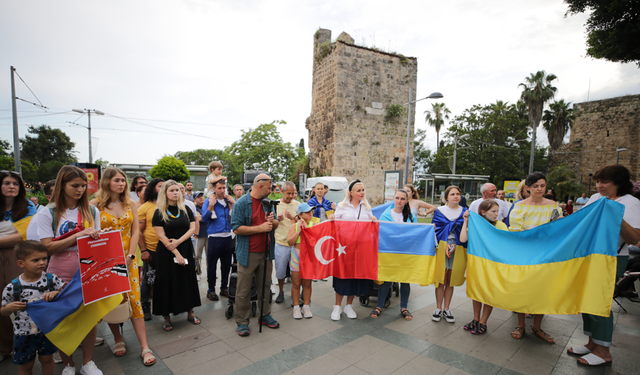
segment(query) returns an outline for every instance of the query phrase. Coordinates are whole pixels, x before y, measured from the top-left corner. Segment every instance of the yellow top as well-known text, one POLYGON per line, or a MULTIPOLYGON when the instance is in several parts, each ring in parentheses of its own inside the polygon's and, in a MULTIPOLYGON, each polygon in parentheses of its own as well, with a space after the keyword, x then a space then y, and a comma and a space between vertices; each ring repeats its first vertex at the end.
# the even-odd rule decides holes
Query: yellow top
POLYGON ((150 202, 145 202, 138 210, 139 221, 145 220, 146 224, 145 229, 143 233, 145 245, 147 250, 151 251, 155 251, 159 240, 153 228, 152 221, 154 213, 156 209, 156 205, 150 202))
POLYGON ((100 211, 100 223, 101 229, 105 229, 109 228, 121 231, 121 235, 123 247, 125 254, 128 254, 130 247, 130 243, 132 234, 133 214, 130 207, 120 218, 107 212, 103 207, 100 211))
POLYGON ((549 221, 554 210, 558 210, 559 214, 561 210, 557 204, 549 205, 526 205, 518 203, 514 205, 514 206, 509 217, 510 226, 509 231, 519 231, 528 230, 549 222, 549 221))
MULTIPOLYGON (((276 243, 280 244, 280 245, 289 247, 287 241, 287 237, 289 229, 292 223, 291 219, 285 218, 280 223, 274 234, 275 236, 276 243)), ((301 203, 294 199, 288 204, 281 200, 279 205, 277 207, 277 215, 283 215, 285 211, 289 211, 290 214, 295 217, 296 215, 296 208, 301 203)))

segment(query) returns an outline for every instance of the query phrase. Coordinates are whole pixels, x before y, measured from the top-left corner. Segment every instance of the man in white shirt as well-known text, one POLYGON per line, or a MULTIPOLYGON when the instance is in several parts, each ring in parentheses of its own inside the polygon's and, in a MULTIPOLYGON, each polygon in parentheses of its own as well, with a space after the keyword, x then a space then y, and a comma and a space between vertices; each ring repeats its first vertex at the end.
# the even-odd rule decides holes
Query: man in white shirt
POLYGON ((585 205, 589 200, 590 199, 586 197, 586 193, 583 193, 581 197, 576 200, 574 204, 575 210, 576 211, 578 211, 584 207, 585 205))
POLYGON ((504 201, 496 199, 497 189, 495 185, 491 183, 484 183, 481 188, 482 197, 472 202, 469 208, 472 211, 479 214, 478 209, 480 203, 487 199, 495 199, 498 204, 499 204, 500 208, 499 214, 497 218, 498 221, 503 221, 508 215, 508 208, 504 201))
MULTIPOLYGON (((276 276, 278 280, 279 293, 276 299, 276 303, 284 303, 284 285, 287 267, 291 258, 291 247, 287 242, 288 233, 291 226, 296 215, 296 208, 301 203, 294 199, 298 194, 294 183, 287 180, 282 186, 283 196, 277 208, 277 216, 280 223, 275 232, 275 266, 276 276)), ((299 301, 292 301, 295 304, 299 301)))
POLYGON ((504 190, 498 190, 497 192, 496 199, 503 201, 507 207, 507 212, 509 212, 511 208, 512 204, 511 202, 505 200, 506 194, 504 190))

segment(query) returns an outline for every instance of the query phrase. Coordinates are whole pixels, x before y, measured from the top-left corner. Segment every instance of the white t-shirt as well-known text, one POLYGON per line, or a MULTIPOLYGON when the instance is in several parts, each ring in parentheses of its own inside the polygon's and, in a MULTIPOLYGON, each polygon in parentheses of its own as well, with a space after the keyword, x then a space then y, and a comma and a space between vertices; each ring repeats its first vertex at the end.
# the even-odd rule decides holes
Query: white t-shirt
MULTIPOLYGON (((22 275, 19 276, 19 281, 22 287, 22 290, 20 296, 20 301, 25 302, 41 298, 43 294, 49 291, 40 292, 39 290, 33 289, 26 289, 25 286, 42 287, 47 287, 47 279, 46 272, 43 272, 41 278, 33 282, 25 282, 22 277, 22 275)), ((15 318, 14 323, 14 334, 18 336, 36 334, 40 331, 33 322, 26 311, 19 311, 14 313, 15 318)), ((11 282, 3 289, 1 306, 5 306, 14 301, 13 290, 13 285, 11 282)), ((54 275, 52 277, 53 290, 61 290, 65 283, 58 276, 54 275)))
MULTIPOLYGON (((53 238, 58 237, 74 229, 77 225, 78 213, 78 207, 66 210, 62 217, 59 216, 55 234, 52 229, 52 218, 50 210, 44 210, 37 215, 39 215, 37 223, 38 233, 39 238, 53 238)), ((96 207, 95 211, 94 224, 95 229, 100 230, 100 212, 96 207)), ((75 243, 74 245, 66 249, 68 251, 77 251, 77 246, 75 243)))
POLYGON ((446 205, 438 207, 437 206, 437 210, 439 210, 447 219, 451 221, 456 220, 461 214, 463 209, 460 205, 457 209, 453 209, 446 205))
POLYGON ((335 210, 334 215, 336 219, 347 220, 370 220, 373 215, 371 209, 365 206, 361 200, 357 207, 354 207, 350 202, 343 204, 341 203, 337 205, 335 210))
MULTIPOLYGON (((616 199, 616 202, 623 204, 625 207, 623 218, 632 228, 640 228, 640 200, 628 194, 616 199)), ((604 197, 601 194, 597 193, 592 196, 586 204, 585 207, 595 202, 599 199, 604 197)), ((625 256, 629 256, 628 248, 628 244, 625 243, 618 255, 625 256)), ((621 235, 620 237, 618 246, 622 245, 624 241, 621 235)))
POLYGON ((394 222, 404 222, 404 217, 402 212, 398 213, 397 213, 393 210, 390 211, 391 215, 391 216, 394 222))
MULTIPOLYGON (((497 221, 503 221, 508 215, 509 211, 509 207, 507 206, 506 202, 503 201, 498 199, 494 199, 498 204, 500 208, 499 211, 498 218, 497 216, 497 221)), ((485 199, 484 198, 480 198, 474 201, 473 201, 469 207, 470 212, 471 211, 479 214, 478 210, 479 206, 485 199)))

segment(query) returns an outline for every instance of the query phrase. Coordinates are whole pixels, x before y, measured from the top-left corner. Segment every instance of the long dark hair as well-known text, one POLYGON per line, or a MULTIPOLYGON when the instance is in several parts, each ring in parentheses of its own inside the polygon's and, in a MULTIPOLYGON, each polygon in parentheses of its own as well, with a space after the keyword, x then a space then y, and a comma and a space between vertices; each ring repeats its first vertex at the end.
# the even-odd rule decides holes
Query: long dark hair
MULTIPOLYGON (((29 211, 28 206, 28 202, 26 198, 26 190, 24 186, 24 183, 21 177, 18 173, 11 171, 7 171, 3 172, 0 172, 0 184, 4 183, 4 181, 7 177, 11 177, 17 180, 19 185, 19 189, 18 194, 14 201, 11 209, 12 213, 12 218, 14 222, 19 220, 26 216, 29 211)), ((4 198, 0 190, 0 213, 4 213, 7 209, 4 198)))
POLYGON ((395 194, 399 193, 403 193, 405 194, 407 198, 407 202, 404 206, 402 211, 403 217, 403 221, 405 222, 409 221, 413 222, 413 220, 411 217, 411 210, 409 202, 409 196, 407 191, 403 189, 398 189, 395 194))
POLYGON ((164 179, 158 178, 153 178, 147 185, 147 187, 144 193, 144 201, 147 202, 152 202, 156 201, 158 197, 158 193, 156 191, 156 187, 158 183, 166 181, 164 179))

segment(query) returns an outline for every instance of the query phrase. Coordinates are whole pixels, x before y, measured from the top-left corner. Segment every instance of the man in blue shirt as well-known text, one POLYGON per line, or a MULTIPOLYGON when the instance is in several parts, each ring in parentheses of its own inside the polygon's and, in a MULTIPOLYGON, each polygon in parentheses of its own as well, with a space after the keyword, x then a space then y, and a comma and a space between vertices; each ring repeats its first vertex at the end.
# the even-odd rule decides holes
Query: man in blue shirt
MULTIPOLYGON (((279 222, 274 216, 273 210, 269 213, 262 203, 263 199, 268 197, 271 191, 272 182, 271 177, 265 174, 260 174, 255 178, 252 190, 237 201, 232 212, 231 227, 236 236, 236 256, 238 264, 238 274, 236 294, 236 307, 235 312, 238 335, 244 337, 250 335, 249 324, 251 305, 250 293, 252 281, 255 275, 259 301, 262 296, 270 296, 270 286, 272 271, 272 261, 275 257, 274 252, 275 240, 268 234, 279 226, 279 222), (269 261, 265 261, 267 243, 269 247, 269 261)), ((265 302, 264 307, 262 323, 270 328, 279 328, 279 323, 270 314, 271 305, 265 302)))

